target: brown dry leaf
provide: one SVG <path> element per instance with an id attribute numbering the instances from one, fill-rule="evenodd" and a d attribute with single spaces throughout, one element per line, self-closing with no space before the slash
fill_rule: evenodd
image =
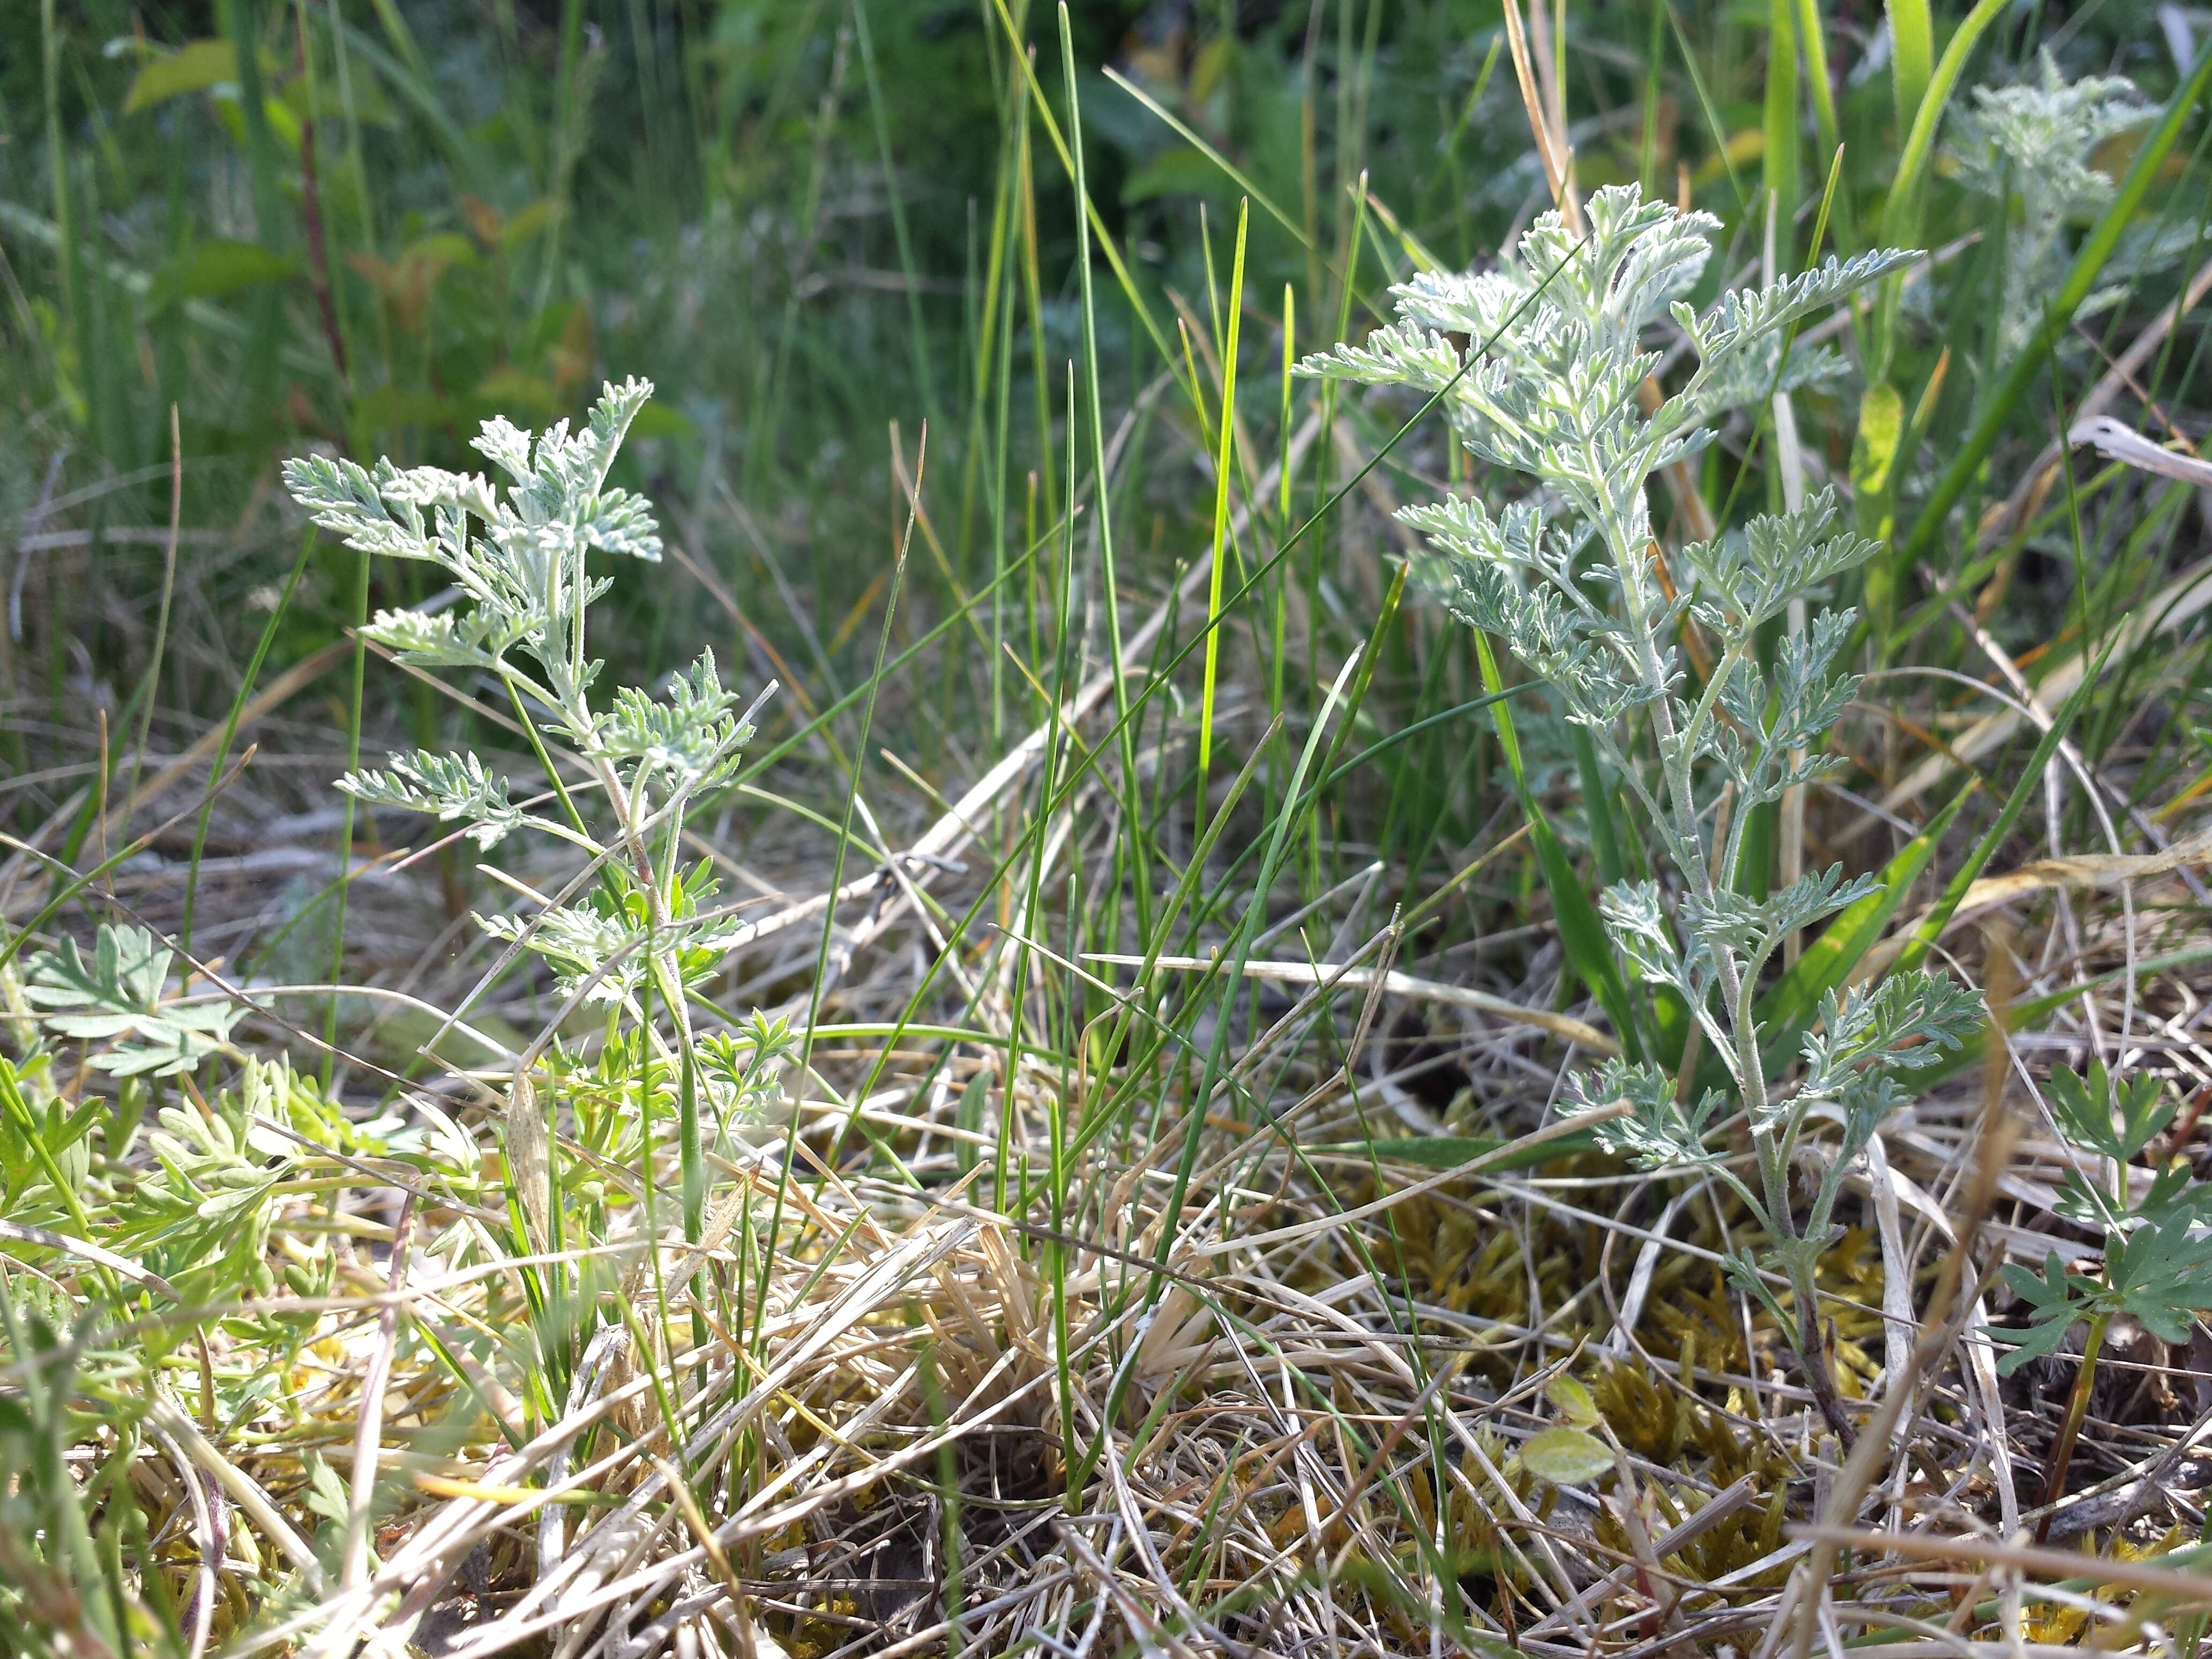
<path id="1" fill-rule="evenodd" d="M 2179 840 L 2160 853 L 2143 854 L 2081 854 L 2037 860 L 2005 874 L 1978 880 L 1969 888 L 1953 920 L 1953 926 L 1978 912 L 2033 892 L 2052 888 L 2113 889 L 2126 882 L 2166 874 L 2184 866 L 2212 862 L 2212 826 Z"/>
<path id="2" fill-rule="evenodd" d="M 2130 881 L 2150 878 L 2189 866 L 2212 863 L 2212 826 L 2177 841 L 2161 852 L 2144 854 L 2082 854 L 2036 860 L 1999 876 L 1985 878 L 1972 883 L 1942 932 L 1947 935 L 1966 922 L 1999 906 L 2040 891 L 2058 888 L 2111 890 Z M 1869 952 L 1850 977 L 1853 984 L 1865 983 L 1887 970 L 1933 909 L 1924 908 Z"/>
<path id="3" fill-rule="evenodd" d="M 509 1101 L 502 1117 L 503 1135 L 511 1179 L 524 1211 L 533 1250 L 547 1250 L 550 1237 L 550 1157 L 545 1128 L 537 1104 L 534 1087 L 527 1076 L 518 1073 L 512 1084 Z"/>

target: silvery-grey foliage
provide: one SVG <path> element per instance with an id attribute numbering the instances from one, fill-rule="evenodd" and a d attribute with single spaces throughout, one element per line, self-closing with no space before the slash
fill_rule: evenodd
<path id="1" fill-rule="evenodd" d="M 531 818 L 509 801 L 507 780 L 487 773 L 480 759 L 472 753 L 457 757 L 419 750 L 390 756 L 388 771 L 367 769 L 341 777 L 337 787 L 367 805 L 423 812 L 446 822 L 465 821 L 465 835 L 487 851 Z"/>
<path id="2" fill-rule="evenodd" d="M 1803 1039 L 1806 1073 L 1799 1092 L 1805 1098 L 1842 1099 L 1864 1080 L 1925 1068 L 1942 1057 L 1948 1036 L 1979 1021 L 1980 1000 L 1946 976 L 1898 975 L 1871 987 L 1851 987 L 1839 1000 L 1832 991 L 1823 999 L 1820 1027 Z"/>
<path id="3" fill-rule="evenodd" d="M 1732 1085 L 1725 1095 L 1699 1090 L 1646 1062 L 1616 1060 L 1575 1085 L 1581 1104 L 1627 1107 L 1599 1124 L 1601 1141 L 1648 1170 L 1708 1170 L 1738 1189 L 1762 1223 L 1796 1297 L 1799 1351 L 1819 1389 L 1828 1379 L 1814 1334 L 1813 1272 L 1844 1166 L 1905 1095 L 1900 1079 L 1958 1041 L 1974 1019 L 1974 1002 L 1945 979 L 1915 970 L 1827 1000 L 1796 1079 L 1771 1076 L 1754 1005 L 1762 977 L 1788 939 L 1866 898 L 1877 884 L 1831 866 L 1763 894 L 1737 877 L 1754 812 L 1826 769 L 1825 738 L 1859 684 L 1841 663 L 1854 613 L 1832 605 L 1763 653 L 1759 635 L 1866 561 L 1876 547 L 1845 526 L 1832 490 L 1816 490 L 1797 511 L 1759 517 L 1674 556 L 1671 584 L 1656 562 L 1648 492 L 1655 474 L 1711 442 L 1717 417 L 1834 367 L 1792 343 L 1799 323 L 1916 256 L 1875 251 L 1692 307 L 1718 222 L 1616 186 L 1595 193 L 1580 234 L 1559 212 L 1542 215 L 1494 271 L 1423 274 L 1395 290 L 1400 320 L 1302 366 L 1305 373 L 1411 387 L 1437 398 L 1455 434 L 1477 458 L 1535 482 L 1536 495 L 1495 511 L 1473 498 L 1408 507 L 1401 517 L 1427 536 L 1457 617 L 1499 639 L 1543 684 L 1565 719 L 1583 728 L 1641 810 L 1655 878 L 1613 885 L 1597 907 L 1623 968 L 1679 998 Z M 1825 1104 L 1844 1120 L 1844 1146 L 1801 1226 L 1789 1191 L 1792 1158 L 1809 1112 Z M 1731 1095 L 1750 1126 L 1759 1169 L 1747 1182 L 1707 1143 Z M 1670 323 L 1692 354 L 1679 385 L 1645 404 L 1640 394 L 1660 362 L 1656 336 Z M 1702 629 L 1714 647 L 1710 673 L 1694 674 L 1679 642 L 1686 626 Z"/>
<path id="4" fill-rule="evenodd" d="M 1588 237 L 1571 234 L 1559 213 L 1542 215 L 1496 270 L 1474 274 L 1424 273 L 1394 290 L 1401 320 L 1301 365 L 1307 373 L 1443 392 L 1446 415 L 1463 444 L 1484 460 L 1540 478 L 1596 532 L 1634 538 L 1650 531 L 1640 481 L 1708 442 L 1711 420 L 1725 410 L 1833 366 L 1826 355 L 1794 352 L 1783 362 L 1781 330 L 1912 257 L 1883 251 L 1835 262 L 1758 292 L 1729 294 L 1702 314 L 1683 302 L 1703 274 L 1717 220 L 1643 199 L 1633 185 L 1601 189 L 1587 203 Z M 1639 409 L 1637 391 L 1660 361 L 1644 337 L 1650 325 L 1671 316 L 1698 353 L 1688 380 L 1649 418 Z M 1481 343 L 1470 364 L 1449 340 L 1454 331 Z"/>
<path id="5" fill-rule="evenodd" d="M 1725 1168 L 1723 1154 L 1706 1146 L 1707 1137 L 1717 1123 L 1726 1097 L 1718 1091 L 1705 1091 L 1692 1107 L 1677 1101 L 1674 1082 L 1656 1066 L 1613 1058 L 1604 1062 L 1595 1075 L 1575 1079 L 1575 1103 L 1585 1109 L 1622 1103 L 1632 1109 L 1627 1115 L 1599 1121 L 1598 1142 L 1606 1150 L 1646 1169 L 1706 1169 L 1720 1174 Z"/>
<path id="6" fill-rule="evenodd" d="M 343 779 L 340 787 L 366 804 L 430 814 L 489 850 L 526 827 L 567 842 L 592 862 L 585 896 L 523 915 L 477 917 L 488 933 L 536 953 L 551 968 L 559 993 L 617 1006 L 641 1021 L 647 993 L 686 1031 L 685 991 L 710 971 L 739 924 L 708 905 L 714 884 L 678 863 L 684 814 L 700 795 L 728 784 L 755 727 L 708 653 L 671 679 L 663 696 L 622 686 L 599 708 L 588 698 L 602 665 L 588 653 L 587 610 L 612 584 L 586 564 L 592 554 L 657 562 L 662 548 L 649 502 L 606 482 L 621 442 L 652 392 L 647 381 L 608 386 L 580 431 L 562 422 L 533 436 L 499 417 L 485 422 L 473 446 L 504 478 L 309 456 L 286 463 L 285 483 L 318 525 L 362 551 L 429 562 L 444 572 L 453 590 L 447 609 L 383 611 L 366 633 L 407 662 L 491 675 L 507 690 L 535 744 L 543 732 L 582 760 L 587 776 L 567 781 L 541 748 L 550 787 L 544 801 L 514 801 L 508 783 L 472 754 L 406 753 Z M 687 1139 L 687 1184 L 696 1184 L 696 1146 Z"/>
<path id="7" fill-rule="evenodd" d="M 500 416 L 484 422 L 473 447 L 512 480 L 504 494 L 483 477 L 426 466 L 401 470 L 385 459 L 368 470 L 349 460 L 313 456 L 286 461 L 284 483 L 317 524 L 361 551 L 427 562 L 443 568 L 469 608 L 462 614 L 386 611 L 379 615 L 368 634 L 411 662 L 520 672 L 507 654 L 517 650 L 534 661 L 544 684 L 529 688 L 555 708 L 576 708 L 599 666 L 584 655 L 584 611 L 611 583 L 586 574 L 586 554 L 598 550 L 657 562 L 661 546 L 647 502 L 605 482 L 628 428 L 651 393 L 650 384 L 635 379 L 605 390 L 583 432 L 572 434 L 565 420 L 533 440 Z"/>
<path id="8" fill-rule="evenodd" d="M 2101 209 L 2111 198 L 2114 181 L 2092 163 L 2095 152 L 2106 140 L 2148 122 L 2156 113 L 2125 76 L 2089 76 L 2068 83 L 2047 48 L 2043 51 L 2036 80 L 2006 88 L 1976 88 L 1972 108 L 1960 112 L 1952 152 L 1962 181 L 1984 194 L 2021 202 L 2021 221 L 2009 228 L 2004 252 L 2004 294 L 1999 311 L 2000 349 L 2007 359 L 2016 354 L 2042 321 L 2041 295 L 2057 288 L 2064 270 L 2063 234 L 2068 219 Z"/>

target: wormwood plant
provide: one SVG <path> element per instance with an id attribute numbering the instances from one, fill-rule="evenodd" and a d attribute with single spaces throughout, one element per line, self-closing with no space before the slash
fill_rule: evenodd
<path id="1" fill-rule="evenodd" d="M 2041 295 L 2056 289 L 2063 276 L 2063 233 L 2069 217 L 2101 209 L 2113 194 L 2113 180 L 2093 165 L 2094 154 L 2106 140 L 2150 121 L 2157 112 L 2137 98 L 2135 84 L 2125 76 L 2090 76 L 2069 83 L 2047 48 L 2039 54 L 2038 81 L 2007 88 L 1976 88 L 1973 109 L 1960 112 L 1954 155 L 1962 181 L 1980 193 L 2021 204 L 2021 222 L 2009 228 L 2004 246 L 2002 298 L 1999 312 L 1999 349 L 2003 359 L 2014 357 L 2041 321 Z"/>
<path id="2" fill-rule="evenodd" d="M 1977 1023 L 1978 1004 L 1947 978 L 1913 969 L 1849 989 L 1823 987 L 1816 1018 L 1800 1032 L 1760 1019 L 1761 981 L 1790 936 L 1869 897 L 1878 884 L 1831 866 L 1772 890 L 1748 831 L 1760 812 L 1826 769 L 1821 742 L 1858 684 L 1839 663 L 1854 612 L 1822 606 L 1808 628 L 1788 626 L 1791 601 L 1810 599 L 1875 552 L 1875 544 L 1841 528 L 1831 491 L 1680 552 L 1669 574 L 1654 542 L 1648 493 L 1656 474 L 1702 449 L 1726 411 L 1836 372 L 1832 356 L 1792 347 L 1799 320 L 1913 257 L 1877 251 L 1691 307 L 1717 221 L 1650 201 L 1630 185 L 1597 191 L 1579 235 L 1558 212 L 1540 216 L 1495 271 L 1422 274 L 1395 290 L 1400 321 L 1304 364 L 1305 372 L 1413 387 L 1439 398 L 1457 439 L 1484 462 L 1534 479 L 1539 491 L 1494 514 L 1473 497 L 1403 510 L 1437 552 L 1455 616 L 1505 644 L 1537 678 L 1640 808 L 1649 874 L 1613 881 L 1597 906 L 1617 961 L 1654 990 L 1646 1007 L 1612 999 L 1626 1054 L 1577 1085 L 1576 1104 L 1628 1108 L 1596 1127 L 1600 1142 L 1650 1170 L 1700 1171 L 1736 1190 L 1765 1234 L 1760 1254 L 1733 1263 L 1737 1279 L 1775 1314 L 1830 1425 L 1850 1438 L 1819 1329 L 1814 1279 L 1844 1171 L 1923 1067 Z M 1694 359 L 1680 386 L 1644 414 L 1638 395 L 1661 362 L 1644 336 L 1670 319 Z M 1811 1202 L 1801 1212 L 1790 1188 L 1799 1151 L 1817 1118 L 1842 1127 Z M 1745 1116 L 1756 1167 L 1747 1182 L 1717 1139 L 1729 1107 Z M 1710 669 L 1693 673 L 1681 642 L 1692 629 L 1711 641 Z M 1765 1287 L 1769 1271 L 1787 1281 L 1788 1310 Z"/>
<path id="3" fill-rule="evenodd" d="M 508 479 L 503 490 L 480 475 L 310 457 L 286 463 L 285 483 L 318 524 L 366 553 L 423 561 L 442 570 L 454 588 L 448 608 L 380 611 L 366 633 L 408 663 L 490 677 L 505 690 L 545 775 L 544 795 L 520 802 L 477 756 L 414 751 L 343 779 L 339 787 L 365 804 L 432 814 L 489 851 L 524 829 L 568 843 L 588 860 L 569 887 L 526 915 L 478 915 L 485 932 L 544 958 L 571 1006 L 601 1005 L 608 1015 L 603 1060 L 645 1080 L 638 1098 L 647 1118 L 665 1082 L 675 1085 L 685 1235 L 701 1237 L 706 1186 L 705 1121 L 720 1132 L 773 1091 L 790 1035 L 781 1023 L 757 1018 L 738 1036 L 695 1044 L 688 1002 L 741 926 L 732 910 L 709 905 L 717 888 L 704 863 L 684 862 L 686 812 L 732 779 L 768 688 L 744 714 L 706 652 L 659 696 L 622 686 L 599 708 L 589 697 L 603 666 L 587 650 L 586 611 L 612 583 L 586 568 L 594 551 L 655 562 L 662 547 L 647 501 L 606 482 L 617 448 L 652 387 L 633 379 L 606 388 L 580 432 L 562 422 L 534 438 L 500 417 L 485 422 L 473 446 Z M 526 1188 L 528 1212 L 557 1229 L 561 1194 Z M 547 739 L 571 755 L 589 783 L 568 783 Z M 526 1181 L 544 1142 L 526 1138 L 515 1177 Z M 538 1110 L 518 1078 L 518 1110 Z"/>

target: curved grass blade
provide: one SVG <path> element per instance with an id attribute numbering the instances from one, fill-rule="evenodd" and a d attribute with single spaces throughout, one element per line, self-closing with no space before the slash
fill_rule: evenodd
<path id="1" fill-rule="evenodd" d="M 2100 680 L 2112 652 L 2109 646 L 2055 716 L 2024 768 L 1999 813 L 1950 881 L 1940 900 L 1916 929 L 1892 970 L 1906 971 L 1922 963 L 1970 889 L 2012 830 L 2042 781 L 2043 773 Z M 2205 61 L 2212 64 L 2212 52 L 2209 52 Z"/>

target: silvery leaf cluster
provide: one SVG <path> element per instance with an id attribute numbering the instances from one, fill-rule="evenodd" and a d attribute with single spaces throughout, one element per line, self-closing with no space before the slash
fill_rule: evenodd
<path id="1" fill-rule="evenodd" d="M 1915 971 L 1829 996 L 1796 1060 L 1797 1078 L 1773 1079 L 1756 1008 L 1761 981 L 1788 941 L 1878 891 L 1875 879 L 1815 868 L 1770 891 L 1744 878 L 1747 824 L 1830 765 L 1828 734 L 1860 687 L 1846 662 L 1856 617 L 1828 597 L 1877 547 L 1849 530 L 1832 490 L 1817 489 L 1794 511 L 1761 514 L 1665 558 L 1656 548 L 1650 500 L 1656 474 L 1706 447 L 1728 412 L 1837 375 L 1840 361 L 1796 340 L 1801 325 L 1917 256 L 1876 250 L 1694 304 L 1719 224 L 1618 186 L 1595 191 L 1577 228 L 1560 212 L 1542 215 L 1493 270 L 1421 273 L 1395 289 L 1397 321 L 1303 366 L 1309 374 L 1409 388 L 1438 403 L 1460 442 L 1482 462 L 1532 481 L 1534 492 L 1501 508 L 1469 497 L 1411 507 L 1400 516 L 1425 537 L 1451 610 L 1510 649 L 1566 720 L 1586 729 L 1650 836 L 1649 872 L 1599 895 L 1600 916 L 1627 973 L 1680 1001 L 1728 1076 L 1759 1149 L 1764 1194 L 1741 1184 L 1711 1142 L 1725 1097 L 1635 1058 L 1611 1061 L 1572 1091 L 1580 1106 L 1626 1105 L 1596 1125 L 1599 1140 L 1648 1169 L 1711 1167 L 1740 1187 L 1797 1275 L 1826 1237 L 1837 1182 L 1827 1180 L 1800 1234 L 1787 1199 L 1790 1146 L 1814 1107 L 1842 1118 L 1846 1161 L 1905 1097 L 1905 1079 L 1956 1044 L 1978 1017 L 1978 1003 L 1946 979 Z M 1685 367 L 1654 378 L 1670 344 Z"/>
<path id="2" fill-rule="evenodd" d="M 690 803 L 732 781 L 753 729 L 752 714 L 722 682 L 711 651 L 668 681 L 662 696 L 624 685 L 596 707 L 589 696 L 602 666 L 588 652 L 587 611 L 612 584 L 589 564 L 593 556 L 658 562 L 663 548 L 649 502 L 608 481 L 618 450 L 653 388 L 635 379 L 607 387 L 579 430 L 564 420 L 534 435 L 499 417 L 484 422 L 473 444 L 495 476 L 309 455 L 286 463 L 285 483 L 315 524 L 362 552 L 428 562 L 448 578 L 448 591 L 424 607 L 380 612 L 365 634 L 408 663 L 492 677 L 536 728 L 582 762 L 588 777 L 573 784 L 551 777 L 561 811 L 514 800 L 509 781 L 471 753 L 406 752 L 343 778 L 339 787 L 366 805 L 428 814 L 489 851 L 526 826 L 571 844 L 601 866 L 599 890 L 577 902 L 548 905 L 534 917 L 478 917 L 488 932 L 544 957 L 562 992 L 619 1004 L 631 998 L 659 963 L 665 992 L 737 927 L 701 913 L 697 884 L 666 865 Z"/>
<path id="3" fill-rule="evenodd" d="M 2110 176 L 2093 164 L 2096 152 L 2107 140 L 2149 122 L 2155 113 L 2125 76 L 2092 76 L 2069 82 L 2048 49 L 2043 51 L 2034 78 L 2010 87 L 1975 88 L 1972 108 L 1960 112 L 1950 153 L 1962 182 L 1979 192 L 2019 205 L 2019 222 L 2006 231 L 2002 295 L 1997 323 L 2000 349 L 2008 359 L 2017 354 L 2043 320 L 2043 299 L 2063 278 L 2066 251 L 2062 241 L 2068 220 L 2101 210 L 2115 188 Z"/>
<path id="4" fill-rule="evenodd" d="M 493 668 L 515 650 L 532 659 L 553 703 L 575 703 L 597 672 L 583 653 L 583 613 L 610 584 L 586 573 L 586 554 L 595 551 L 658 561 L 662 545 L 647 502 L 605 482 L 608 471 L 632 421 L 650 396 L 650 384 L 633 380 L 605 390 L 583 430 L 572 434 L 564 420 L 534 439 L 500 416 L 485 422 L 472 447 L 508 477 L 503 491 L 484 477 L 426 466 L 402 469 L 382 459 L 371 469 L 345 459 L 308 455 L 285 463 L 284 483 L 316 524 L 361 552 L 428 562 L 446 572 L 466 609 L 461 615 L 384 612 L 368 635 L 410 659 L 430 665 Z"/>

